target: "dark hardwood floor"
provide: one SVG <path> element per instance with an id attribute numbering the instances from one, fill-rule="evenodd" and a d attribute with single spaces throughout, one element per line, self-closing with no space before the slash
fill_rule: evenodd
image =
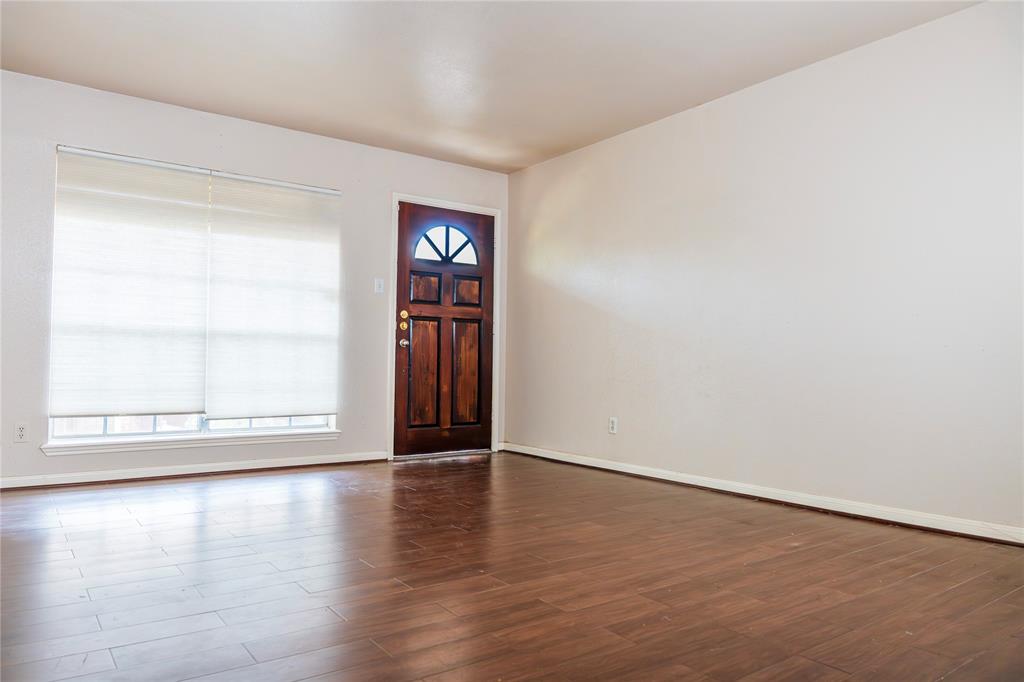
<path id="1" fill-rule="evenodd" d="M 862 521 L 504 453 L 493 458 L 354 465 L 3 493 L 2 497 L 2 680 L 207 681 L 371 680 L 1024 680 L 1024 549 Z"/>

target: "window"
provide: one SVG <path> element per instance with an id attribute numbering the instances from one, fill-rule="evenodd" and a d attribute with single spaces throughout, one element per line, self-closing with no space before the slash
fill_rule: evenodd
<path id="1" fill-rule="evenodd" d="M 250 433 L 257 434 L 269 431 L 300 431 L 304 429 L 325 429 L 331 427 L 332 415 L 324 415 L 208 420 L 201 414 L 185 415 L 150 415 L 90 417 L 86 418 L 66 417 L 51 418 L 51 439 L 61 439 L 185 435 L 200 435 L 212 433 Z"/>
<path id="2" fill-rule="evenodd" d="M 58 151 L 51 333 L 50 410 L 52 436 L 127 436 L 243 430 L 314 428 L 337 411 L 340 284 L 340 201 L 336 192 L 60 147 Z"/>
<path id="3" fill-rule="evenodd" d="M 421 260 L 472 265 L 478 265 L 476 249 L 471 240 L 459 229 L 453 226 L 442 225 L 430 228 L 418 241 L 414 253 L 414 258 Z"/>

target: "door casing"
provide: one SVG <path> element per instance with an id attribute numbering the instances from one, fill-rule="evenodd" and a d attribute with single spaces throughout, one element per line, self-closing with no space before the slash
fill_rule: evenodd
<path id="1" fill-rule="evenodd" d="M 395 372 L 396 350 L 395 340 L 397 311 L 397 293 L 394 288 L 397 282 L 398 262 L 399 202 L 406 202 L 491 216 L 494 218 L 494 266 L 493 270 L 494 290 L 492 331 L 493 335 L 492 352 L 492 396 L 491 452 L 497 452 L 504 430 L 504 400 L 505 298 L 506 248 L 507 238 L 501 209 L 393 192 L 388 284 L 388 310 L 386 340 L 388 347 L 387 361 L 386 412 L 387 454 L 389 461 L 394 459 L 394 433 L 396 376 Z M 438 456 L 446 453 L 433 453 Z"/>

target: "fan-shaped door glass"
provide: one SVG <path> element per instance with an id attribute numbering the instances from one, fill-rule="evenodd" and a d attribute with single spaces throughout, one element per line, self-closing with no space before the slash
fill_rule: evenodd
<path id="1" fill-rule="evenodd" d="M 414 251 L 414 258 L 420 260 L 471 265 L 478 265 L 478 256 L 474 245 L 465 233 L 456 227 L 448 225 L 441 225 L 430 228 L 418 241 Z"/>

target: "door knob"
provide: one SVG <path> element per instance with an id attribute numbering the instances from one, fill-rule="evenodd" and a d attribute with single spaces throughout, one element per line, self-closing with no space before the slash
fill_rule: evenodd
<path id="1" fill-rule="evenodd" d="M 408 340 L 406 339 L 401 339 L 399 342 L 399 346 L 403 348 L 407 348 L 410 344 Z"/>

